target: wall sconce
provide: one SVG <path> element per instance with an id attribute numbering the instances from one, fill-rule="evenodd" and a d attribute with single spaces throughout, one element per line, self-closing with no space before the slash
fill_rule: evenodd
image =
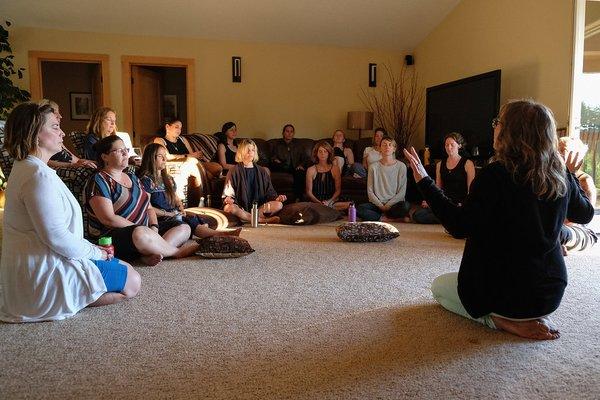
<path id="1" fill-rule="evenodd" d="M 377 64 L 373 63 L 369 63 L 369 87 L 376 87 L 377 85 Z"/>
<path id="2" fill-rule="evenodd" d="M 347 125 L 348 129 L 353 130 L 359 130 L 358 138 L 360 139 L 362 130 L 369 130 L 373 129 L 373 113 L 368 111 L 352 111 L 348 112 L 347 119 Z"/>
<path id="3" fill-rule="evenodd" d="M 239 83 L 241 82 L 241 57 L 234 57 L 236 56 L 232 57 L 232 82 Z"/>

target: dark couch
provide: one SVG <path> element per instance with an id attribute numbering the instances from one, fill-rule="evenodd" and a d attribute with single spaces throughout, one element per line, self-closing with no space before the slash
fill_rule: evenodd
<path id="1" fill-rule="evenodd" d="M 351 176 L 344 176 L 342 179 L 342 190 L 341 197 L 359 203 L 368 201 L 366 189 L 367 182 L 366 178 L 355 178 Z M 280 194 L 285 194 L 291 202 L 296 200 L 293 191 L 293 175 L 283 172 L 271 172 L 271 179 L 276 190 Z M 272 149 L 277 139 L 271 139 L 267 140 L 261 139 L 253 139 L 257 145 L 260 159 L 259 164 L 267 167 L 271 158 Z M 362 162 L 362 156 L 365 147 L 369 146 L 371 142 L 371 138 L 366 138 L 359 141 L 346 140 L 346 145 L 352 149 L 355 157 L 355 162 Z M 307 138 L 297 138 L 297 144 L 301 146 L 308 159 L 312 158 L 312 151 L 314 146 L 318 140 Z M 331 139 L 326 138 L 331 143 Z"/>

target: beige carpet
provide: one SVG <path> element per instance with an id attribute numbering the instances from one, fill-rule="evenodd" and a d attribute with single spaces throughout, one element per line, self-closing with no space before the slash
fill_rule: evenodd
<path id="1" fill-rule="evenodd" d="M 167 261 L 154 268 L 138 268 L 143 278 L 143 289 L 137 298 L 118 305 L 84 310 L 72 319 L 60 322 L 16 325 L 0 324 L 0 398 L 61 398 L 76 399 L 99 398 L 317 399 L 482 398 L 517 399 L 598 399 L 600 395 L 600 249 L 567 257 L 571 280 L 562 305 L 553 318 L 564 336 L 553 342 L 528 341 L 489 329 L 443 310 L 433 300 L 428 287 L 436 275 L 457 269 L 464 242 L 450 238 L 439 226 L 398 225 L 401 238 L 382 244 L 341 243 L 335 235 L 334 224 L 304 227 L 267 226 L 242 231 L 257 252 L 241 259 Z"/>

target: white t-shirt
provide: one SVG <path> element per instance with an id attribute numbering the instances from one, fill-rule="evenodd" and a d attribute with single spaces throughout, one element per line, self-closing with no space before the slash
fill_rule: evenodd
<path id="1" fill-rule="evenodd" d="M 368 164 L 370 165 L 381 160 L 382 156 L 380 152 L 376 150 L 372 147 L 366 147 L 363 153 L 363 158 L 364 160 L 367 156 L 368 158 Z"/>

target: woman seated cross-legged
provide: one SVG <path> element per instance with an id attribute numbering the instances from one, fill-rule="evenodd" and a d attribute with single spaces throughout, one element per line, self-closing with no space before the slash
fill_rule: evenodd
<path id="1" fill-rule="evenodd" d="M 565 218 L 578 223 L 586 223 L 592 219 L 594 210 L 574 175 L 566 170 L 576 170 L 581 161 L 572 152 L 564 162 L 557 150 L 556 126 L 551 111 L 543 105 L 526 99 L 507 103 L 501 109 L 499 118 L 493 120 L 495 160 L 483 168 L 475 179 L 463 204 L 459 206 L 446 196 L 427 174 L 414 149 L 405 151 L 419 189 L 438 218 L 450 233 L 467 236 L 459 271 L 442 275 L 435 279 L 431 289 L 435 298 L 444 308 L 493 328 L 501 329 L 522 337 L 536 339 L 556 339 L 560 334 L 547 317 L 559 307 L 567 284 L 567 272 L 558 235 Z"/>
<path id="2" fill-rule="evenodd" d="M 5 209 L 3 220 L 2 254 L 0 268 L 0 320 L 8 322 L 33 322 L 68 318 L 87 306 L 99 306 L 118 302 L 136 296 L 140 287 L 140 275 L 128 264 L 110 256 L 106 251 L 84 239 L 81 207 L 70 191 L 51 168 L 46 164 L 52 155 L 61 149 L 64 135 L 55 112 L 50 105 L 40 106 L 30 102 L 17 105 L 8 117 L 5 128 L 5 148 L 16 161 L 7 183 Z"/>
<path id="3" fill-rule="evenodd" d="M 445 195 L 458 205 L 462 204 L 468 193 L 471 184 L 475 176 L 475 167 L 473 162 L 465 157 L 459 154 L 460 150 L 466 143 L 462 135 L 456 132 L 452 132 L 445 135 L 443 142 L 447 157 L 436 164 L 436 184 L 439 188 L 444 190 Z M 412 219 L 415 223 L 430 224 L 439 224 L 439 221 L 428 206 L 427 202 L 423 201 L 420 206 L 416 208 L 412 215 Z"/>
<path id="4" fill-rule="evenodd" d="M 277 195 L 271 181 L 268 169 L 256 164 L 259 158 L 258 152 L 255 142 L 247 138 L 239 142 L 235 160 L 237 163 L 234 168 L 229 169 L 226 179 L 223 193 L 224 211 L 234 214 L 243 221 L 247 222 L 251 221 L 251 209 L 254 203 L 257 203 L 259 210 L 259 222 L 265 223 L 279 223 L 279 217 L 273 215 L 280 211 L 283 206 L 283 202 L 287 199 L 285 195 Z"/>
<path id="5" fill-rule="evenodd" d="M 163 145 L 152 143 L 145 147 L 143 155 L 142 162 L 138 175 L 145 189 L 150 195 L 150 202 L 158 218 L 159 232 L 165 228 L 179 225 L 182 222 L 190 226 L 192 234 L 200 238 L 215 236 L 231 235 L 238 236 L 242 228 L 229 231 L 217 231 L 210 228 L 202 218 L 197 215 L 186 213 L 181 200 L 177 197 L 175 182 L 166 169 L 167 150 Z"/>
<path id="6" fill-rule="evenodd" d="M 360 163 L 355 162 L 354 154 L 351 148 L 345 146 L 345 134 L 343 130 L 339 129 L 334 132 L 332 137 L 334 156 L 334 164 L 340 169 L 342 176 L 353 176 L 356 178 L 363 178 L 367 176 L 367 172 L 364 166 Z"/>
<path id="7" fill-rule="evenodd" d="M 313 149 L 312 156 L 315 164 L 307 169 L 306 178 L 306 197 L 312 202 L 318 203 L 340 210 L 346 210 L 349 206 L 349 202 L 342 202 L 338 201 L 341 190 L 341 177 L 340 170 L 333 165 L 334 155 L 332 146 L 327 141 L 323 140 L 316 143 Z"/>
<path id="8" fill-rule="evenodd" d="M 384 221 L 391 222 L 404 221 L 408 214 L 410 207 L 410 203 L 405 201 L 405 197 L 407 182 L 406 173 L 407 169 L 405 164 L 395 158 L 395 153 L 397 145 L 394 139 L 385 136 L 380 143 L 380 151 L 382 158 L 378 161 L 370 164 L 368 173 L 367 186 L 368 197 L 370 202 L 361 204 L 357 208 L 357 216 L 365 221 Z"/>
<path id="9" fill-rule="evenodd" d="M 117 136 L 112 135 L 102 139 L 95 144 L 95 151 L 99 154 L 98 158 L 99 172 L 92 176 L 86 187 L 86 208 L 89 214 L 89 235 L 96 239 L 106 235 L 112 237 L 116 257 L 131 261 L 140 258 L 146 265 L 157 265 L 165 256 L 178 258 L 193 255 L 199 246 L 196 242 L 188 240 L 191 233 L 190 225 L 180 223 L 160 231 L 156 214 L 151 205 L 148 193 L 144 190 L 139 180 L 135 175 L 123 172 L 128 164 L 128 153 L 122 140 Z"/>
<path id="10" fill-rule="evenodd" d="M 193 152 L 191 146 L 188 140 L 181 136 L 183 125 L 182 121 L 176 118 L 167 118 L 162 126 L 158 129 L 158 136 L 152 142 L 165 146 L 167 150 L 167 157 L 168 161 L 173 161 L 180 162 L 180 171 L 177 178 L 179 187 L 179 191 L 178 195 L 183 198 L 183 187 L 187 184 L 191 183 L 192 187 L 199 189 L 206 195 L 212 192 L 210 188 L 214 183 L 216 178 L 220 177 L 223 169 L 219 163 L 211 161 L 206 154 L 199 150 Z M 193 205 L 197 204 L 194 191 L 190 192 L 188 189 L 188 196 L 193 198 Z M 192 178 L 190 183 L 188 178 Z"/>

